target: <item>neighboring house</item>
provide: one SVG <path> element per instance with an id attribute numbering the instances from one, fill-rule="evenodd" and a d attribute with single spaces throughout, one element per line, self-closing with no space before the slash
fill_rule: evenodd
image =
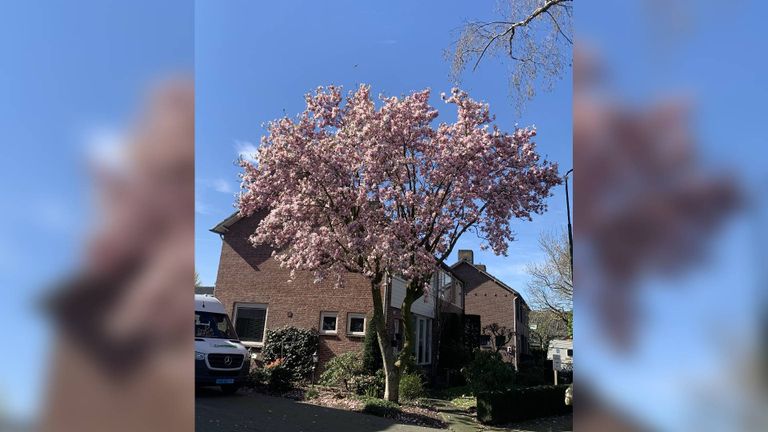
<path id="1" fill-rule="evenodd" d="M 560 355 L 561 363 L 565 365 L 573 365 L 573 339 L 555 339 L 550 341 L 549 346 L 547 353 L 547 359 L 552 360 L 554 355 Z"/>
<path id="2" fill-rule="evenodd" d="M 319 358 L 321 365 L 336 355 L 353 350 L 360 350 L 373 306 L 369 280 L 362 276 L 350 273 L 343 275 L 343 287 L 336 287 L 333 278 L 315 283 L 312 272 L 296 272 L 293 281 L 289 282 L 291 271 L 281 267 L 272 256 L 273 249 L 265 245 L 254 247 L 249 240 L 263 215 L 240 217 L 237 212 L 210 230 L 222 237 L 222 248 L 216 284 L 216 295 L 229 312 L 239 337 L 247 345 L 257 350 L 263 345 L 266 330 L 288 325 L 316 329 L 320 337 Z M 417 299 L 412 306 L 415 336 L 414 356 L 418 364 L 428 368 L 433 364 L 437 355 L 436 338 L 438 304 L 442 312 L 463 313 L 463 286 L 446 265 L 436 275 L 428 297 Z M 405 280 L 393 275 L 383 296 L 389 306 L 389 328 L 393 346 L 401 346 L 403 325 L 400 319 L 400 307 L 405 294 Z"/>
<path id="3" fill-rule="evenodd" d="M 517 369 L 521 355 L 528 354 L 529 333 L 528 316 L 530 309 L 521 295 L 516 291 L 487 272 L 485 264 L 474 264 L 473 250 L 459 250 L 459 261 L 452 266 L 453 271 L 465 283 L 465 314 L 480 315 L 481 328 L 494 323 L 507 328 L 514 332 L 514 336 L 509 343 L 505 345 L 501 351 L 505 360 L 514 364 Z M 483 333 L 483 346 L 487 349 L 492 348 L 491 334 Z"/>
<path id="4" fill-rule="evenodd" d="M 213 286 L 195 286 L 195 294 L 204 295 L 211 295 L 211 296 L 215 295 L 214 290 L 215 292 L 215 287 Z"/>

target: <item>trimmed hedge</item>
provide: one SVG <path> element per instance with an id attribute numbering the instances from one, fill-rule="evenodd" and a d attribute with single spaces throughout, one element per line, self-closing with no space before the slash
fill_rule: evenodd
<path id="1" fill-rule="evenodd" d="M 477 417 L 480 422 L 487 424 L 499 424 L 542 417 L 564 414 L 571 411 L 573 407 L 565 405 L 565 393 L 568 385 L 552 385 L 522 388 L 515 388 L 501 392 L 485 392 L 477 394 Z"/>

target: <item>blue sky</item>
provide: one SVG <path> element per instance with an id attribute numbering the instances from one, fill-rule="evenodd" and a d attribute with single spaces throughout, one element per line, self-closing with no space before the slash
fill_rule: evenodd
<path id="1" fill-rule="evenodd" d="M 65 1 L 21 1 L 4 3 L 0 24 L 0 128 L 3 132 L 2 153 L 0 157 L 0 192 L 4 203 L 0 218 L 0 284 L 3 300 L 0 304 L 0 315 L 5 323 L 12 324 L 3 335 L 3 355 L 0 359 L 0 415 L 5 411 L 29 418 L 37 409 L 44 383 L 50 336 L 44 316 L 36 305 L 48 288 L 78 260 L 78 252 L 90 218 L 88 179 L 84 169 L 89 146 L 108 138 L 130 118 L 147 84 L 164 74 L 191 70 L 193 65 L 193 6 L 184 1 L 120 1 L 87 0 L 77 2 L 77 7 Z"/>
<path id="2" fill-rule="evenodd" d="M 235 162 L 239 152 L 257 145 L 264 132 L 262 124 L 285 114 L 293 116 L 304 108 L 303 95 L 320 85 L 335 84 L 351 89 L 362 83 L 370 83 L 374 94 L 398 95 L 428 87 L 433 90 L 433 105 L 444 111 L 438 94 L 450 91 L 449 64 L 444 55 L 458 29 L 465 20 L 492 16 L 493 4 L 481 8 L 475 3 L 457 1 L 441 2 L 439 7 L 421 2 L 394 1 L 390 2 L 306 2 L 198 1 L 196 7 L 195 47 L 196 75 L 196 267 L 204 284 L 215 284 L 221 243 L 219 237 L 207 230 L 233 212 L 234 194 L 239 187 Z M 537 139 L 539 153 L 560 164 L 562 173 L 571 167 L 571 81 L 570 70 L 552 92 L 540 94 L 519 117 L 508 94 L 506 66 L 490 59 L 474 73 L 466 73 L 462 87 L 474 97 L 488 102 L 501 128 L 512 130 L 515 125 L 535 125 L 539 132 Z M 488 270 L 523 293 L 527 282 L 524 266 L 540 257 L 536 241 L 541 230 L 564 228 L 566 223 L 564 189 L 560 185 L 549 200 L 550 211 L 531 222 L 519 221 L 512 226 L 519 239 L 510 246 L 508 257 L 496 257 L 490 252 L 480 252 L 478 239 L 466 235 L 455 249 L 474 248 L 476 261 L 487 264 Z M 444 121 L 453 120 L 446 108 Z"/>

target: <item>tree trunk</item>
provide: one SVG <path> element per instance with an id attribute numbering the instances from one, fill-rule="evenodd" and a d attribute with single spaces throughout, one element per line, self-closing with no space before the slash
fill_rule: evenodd
<path id="1" fill-rule="evenodd" d="M 414 302 L 423 295 L 423 282 L 416 281 L 412 281 L 407 285 L 406 294 L 401 307 L 401 315 L 404 325 L 404 341 L 402 349 L 399 355 L 398 366 L 401 372 L 415 365 L 413 352 L 415 333 L 413 326 L 413 322 L 411 308 Z"/>
<path id="2" fill-rule="evenodd" d="M 385 319 L 387 313 L 382 297 L 381 283 L 384 277 L 379 277 L 371 280 L 371 288 L 374 307 L 372 319 L 382 356 L 383 366 L 385 377 L 385 387 L 384 398 L 389 401 L 395 402 L 399 402 L 399 382 L 400 374 L 396 362 L 387 327 Z"/>

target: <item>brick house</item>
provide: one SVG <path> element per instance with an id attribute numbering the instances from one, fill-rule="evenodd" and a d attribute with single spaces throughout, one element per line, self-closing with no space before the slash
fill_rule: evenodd
<path id="1" fill-rule="evenodd" d="M 369 282 L 362 275 L 344 274 L 344 288 L 336 288 L 333 279 L 315 283 L 311 272 L 296 272 L 294 280 L 288 283 L 291 271 L 281 267 L 271 255 L 273 250 L 267 246 L 254 247 L 249 240 L 263 215 L 242 217 L 235 213 L 210 230 L 222 238 L 222 246 L 216 284 L 216 296 L 225 306 L 243 343 L 257 351 L 262 347 L 267 330 L 289 325 L 317 330 L 320 338 L 319 361 L 321 365 L 334 356 L 348 351 L 361 349 L 367 325 L 373 309 Z M 416 335 L 414 353 L 417 364 L 429 369 L 434 365 L 437 355 L 437 329 L 440 313 L 463 313 L 463 284 L 446 265 L 435 274 L 430 295 L 416 300 L 412 307 Z M 393 345 L 402 346 L 402 328 L 399 309 L 405 294 L 406 281 L 396 276 L 392 276 L 383 295 L 389 311 L 388 322 Z"/>
<path id="2" fill-rule="evenodd" d="M 493 323 L 513 330 L 514 336 L 508 344 L 503 345 L 501 352 L 505 360 L 514 364 L 517 369 L 521 355 L 528 354 L 529 329 L 528 318 L 530 309 L 521 295 L 516 291 L 489 273 L 484 265 L 474 263 L 473 250 L 459 250 L 458 262 L 452 266 L 453 272 L 465 283 L 465 314 L 480 315 L 481 328 Z M 485 333 L 482 337 L 481 347 L 485 349 L 492 349 L 491 334 Z"/>

